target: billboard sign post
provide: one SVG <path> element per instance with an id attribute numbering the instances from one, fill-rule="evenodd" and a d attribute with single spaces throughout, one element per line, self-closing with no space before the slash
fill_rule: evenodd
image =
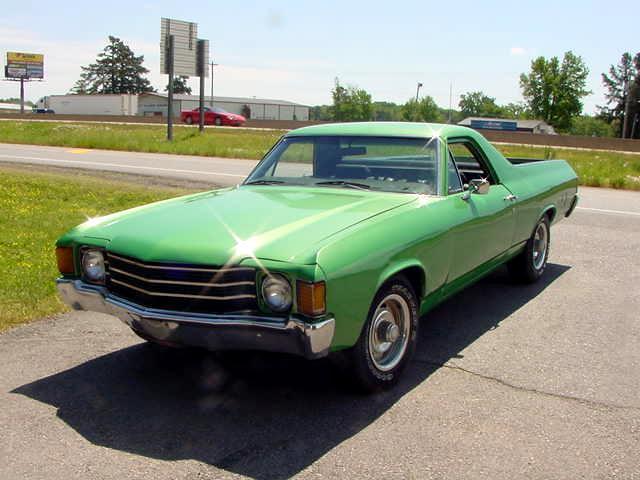
<path id="1" fill-rule="evenodd" d="M 204 66 L 208 55 L 209 45 L 207 40 L 198 40 L 197 35 L 197 23 L 165 18 L 161 18 L 160 55 L 161 74 L 167 74 L 169 78 L 168 86 L 167 131 L 167 140 L 173 140 L 173 81 L 174 75 L 187 77 L 200 76 L 201 111 L 203 104 L 203 79 L 209 71 Z M 204 118 L 201 112 L 200 119 L 200 130 L 204 129 Z"/>
<path id="2" fill-rule="evenodd" d="M 204 121 L 205 117 L 204 112 L 204 100 L 205 78 L 208 73 L 209 41 L 208 40 L 197 39 L 197 57 L 196 66 L 197 74 L 199 77 L 199 90 L 200 88 L 199 97 L 199 131 L 204 133 Z"/>
<path id="3" fill-rule="evenodd" d="M 17 52 L 7 52 L 6 57 L 5 78 L 11 80 L 20 81 L 20 113 L 24 113 L 24 82 L 34 79 L 44 79 L 44 55 L 40 54 Z"/>

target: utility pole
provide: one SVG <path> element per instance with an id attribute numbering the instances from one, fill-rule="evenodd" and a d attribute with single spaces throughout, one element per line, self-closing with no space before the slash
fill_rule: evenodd
<path id="1" fill-rule="evenodd" d="M 211 67 L 211 88 L 210 105 L 213 109 L 214 103 L 213 104 L 214 93 L 214 67 L 220 65 L 211 61 L 210 65 Z"/>
<path id="2" fill-rule="evenodd" d="M 622 134 L 622 138 L 627 138 L 627 133 L 629 125 L 629 120 L 631 100 L 630 89 L 630 82 L 626 78 L 624 87 L 625 97 L 625 103 L 623 123 Z"/>
<path id="3" fill-rule="evenodd" d="M 449 103 L 448 122 L 450 125 L 452 122 L 452 82 L 450 82 L 450 88 Z"/>

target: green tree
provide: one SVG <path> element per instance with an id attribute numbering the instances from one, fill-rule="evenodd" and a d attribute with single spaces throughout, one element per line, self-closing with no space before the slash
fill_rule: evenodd
<path id="1" fill-rule="evenodd" d="M 340 121 L 364 121 L 371 120 L 373 115 L 372 102 L 371 95 L 364 90 L 353 86 L 349 86 L 345 87 L 340 84 L 338 77 L 335 80 L 335 86 L 332 91 L 333 103 L 331 110 L 333 120 Z"/>
<path id="2" fill-rule="evenodd" d="M 398 105 L 392 102 L 379 101 L 377 102 L 373 102 L 373 119 L 376 121 L 397 121 L 402 119 L 402 115 L 401 106 Z"/>
<path id="3" fill-rule="evenodd" d="M 525 119 L 530 118 L 530 113 L 528 109 L 527 105 L 521 102 L 513 103 L 513 102 L 501 107 L 502 111 L 502 116 L 506 118 L 513 119 Z"/>
<path id="4" fill-rule="evenodd" d="M 96 62 L 82 67 L 82 72 L 79 79 L 71 90 L 75 93 L 102 94 L 142 93 L 154 90 L 146 76 L 150 71 L 143 66 L 144 56 L 136 56 L 132 50 L 120 39 L 109 35 L 109 43 L 97 57 Z"/>
<path id="5" fill-rule="evenodd" d="M 569 133 L 573 135 L 607 137 L 611 137 L 615 136 L 615 131 L 613 126 L 609 123 L 601 118 L 585 115 L 582 116 L 574 117 L 570 128 Z"/>
<path id="6" fill-rule="evenodd" d="M 503 109 L 497 105 L 494 98 L 486 95 L 480 91 L 474 91 L 461 95 L 459 104 L 462 114 L 466 117 L 500 117 L 503 113 Z"/>
<path id="7" fill-rule="evenodd" d="M 608 74 L 602 73 L 602 81 L 606 90 L 605 97 L 607 101 L 607 106 L 599 107 L 600 117 L 615 125 L 618 136 L 630 138 L 633 130 L 633 123 L 640 115 L 640 52 L 633 57 L 630 53 L 624 53 L 617 66 L 611 65 Z M 625 109 L 629 100 L 629 118 L 627 122 L 627 130 L 623 133 Z M 640 124 L 635 127 L 636 138 L 640 138 Z"/>
<path id="8" fill-rule="evenodd" d="M 188 86 L 187 81 L 189 77 L 187 76 L 178 76 L 173 78 L 173 93 L 178 94 L 185 94 L 189 95 L 192 93 L 192 89 Z M 168 83 L 164 90 L 165 92 L 169 92 L 169 85 Z"/>
<path id="9" fill-rule="evenodd" d="M 547 59 L 541 56 L 532 61 L 530 74 L 521 74 L 520 83 L 527 105 L 533 116 L 544 120 L 558 129 L 566 131 L 570 128 L 572 118 L 581 114 L 583 106 L 581 99 L 592 92 L 586 89 L 586 81 L 589 71 L 581 57 L 568 51 L 564 55 L 561 63 L 557 56 Z"/>
<path id="10" fill-rule="evenodd" d="M 437 123 L 443 121 L 442 111 L 431 96 L 426 96 L 417 101 L 413 98 L 407 101 L 402 107 L 402 118 L 407 121 L 412 121 L 433 122 Z"/>
<path id="11" fill-rule="evenodd" d="M 320 105 L 311 107 L 310 112 L 310 119 L 313 120 L 324 121 L 328 121 L 332 120 L 332 107 L 328 105 Z"/>

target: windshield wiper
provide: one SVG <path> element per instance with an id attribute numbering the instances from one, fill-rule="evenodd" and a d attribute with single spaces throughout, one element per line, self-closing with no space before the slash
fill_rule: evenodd
<path id="1" fill-rule="evenodd" d="M 339 180 L 334 180 L 330 181 L 326 181 L 316 182 L 315 185 L 326 186 L 343 186 L 349 188 L 364 190 L 368 190 L 372 187 L 370 185 L 361 183 L 347 181 Z"/>
<path id="2" fill-rule="evenodd" d="M 286 183 L 283 181 L 279 180 L 259 179 L 251 181 L 243 183 L 246 185 L 262 185 L 279 184 Z"/>

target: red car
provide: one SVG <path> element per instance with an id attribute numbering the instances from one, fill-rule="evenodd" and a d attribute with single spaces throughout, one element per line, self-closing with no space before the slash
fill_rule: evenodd
<path id="1" fill-rule="evenodd" d="M 212 125 L 241 126 L 246 122 L 246 118 L 241 115 L 231 113 L 217 107 L 204 107 L 204 123 L 207 125 Z M 199 107 L 192 110 L 181 112 L 181 121 L 190 125 L 199 123 Z"/>

